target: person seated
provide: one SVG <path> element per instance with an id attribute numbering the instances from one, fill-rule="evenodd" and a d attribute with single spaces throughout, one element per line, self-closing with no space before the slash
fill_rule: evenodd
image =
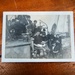
<path id="1" fill-rule="evenodd" d="M 42 36 L 40 33 L 41 32 L 37 32 L 34 36 L 34 51 L 36 51 L 39 57 L 43 56 L 44 57 L 48 56 L 48 54 L 50 50 L 47 45 L 45 41 L 43 41 Z"/>
<path id="2" fill-rule="evenodd" d="M 53 53 L 57 53 L 61 51 L 61 36 L 60 38 L 59 34 L 57 34 L 54 41 L 52 43 L 52 48 L 51 48 L 53 52 Z"/>

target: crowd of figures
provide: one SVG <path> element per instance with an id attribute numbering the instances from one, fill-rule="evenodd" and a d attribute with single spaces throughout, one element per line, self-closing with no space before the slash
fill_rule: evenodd
<path id="1" fill-rule="evenodd" d="M 62 52 L 61 53 L 62 49 L 62 46 L 61 37 L 58 33 L 57 36 L 55 33 L 57 26 L 58 25 L 54 24 L 53 25 L 50 33 L 48 30 L 48 27 L 44 27 L 41 25 L 37 26 L 37 20 L 34 20 L 32 23 L 30 15 L 18 15 L 18 16 L 11 20 L 8 20 L 7 23 L 7 27 L 6 31 L 7 33 L 6 40 L 12 41 L 22 39 L 26 42 L 32 41 L 30 40 L 33 39 L 31 45 L 31 58 L 50 58 L 50 56 L 55 57 L 57 57 L 59 53 L 60 55 Z"/>

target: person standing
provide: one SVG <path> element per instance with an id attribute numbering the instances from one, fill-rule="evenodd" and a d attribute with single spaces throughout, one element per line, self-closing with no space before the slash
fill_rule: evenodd
<path id="1" fill-rule="evenodd" d="M 33 24 L 32 25 L 32 35 L 33 37 L 36 31 L 37 25 L 36 27 L 37 21 L 38 20 L 34 20 Z"/>

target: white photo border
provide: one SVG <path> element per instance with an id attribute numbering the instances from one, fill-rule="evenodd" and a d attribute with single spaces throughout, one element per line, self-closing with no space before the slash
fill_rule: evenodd
<path id="1" fill-rule="evenodd" d="M 75 60 L 75 55 L 74 52 L 75 54 L 74 47 L 74 28 L 73 15 L 73 11 L 23 11 L 19 12 L 15 11 L 15 12 L 12 11 L 6 12 L 7 11 L 3 12 L 3 22 L 2 35 L 2 62 L 74 62 Z M 19 58 L 21 59 L 13 58 L 5 58 L 5 44 L 6 30 L 6 15 L 25 15 L 23 14 L 27 15 L 26 14 L 36 15 L 38 12 L 38 15 L 46 15 L 44 14 L 49 15 L 70 15 L 70 31 L 71 35 L 70 33 L 71 39 L 71 52 L 72 58 L 68 59 L 25 59 L 21 58 L 23 59 Z"/>

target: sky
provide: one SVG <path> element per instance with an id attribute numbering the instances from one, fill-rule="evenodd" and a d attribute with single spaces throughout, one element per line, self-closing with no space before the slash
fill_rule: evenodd
<path id="1" fill-rule="evenodd" d="M 39 23 L 39 20 L 41 20 L 47 24 L 48 26 L 49 31 L 51 31 L 51 29 L 54 23 L 58 24 L 57 25 L 56 33 L 57 32 L 67 32 L 68 30 L 68 25 L 67 20 L 68 22 L 67 17 L 67 15 L 63 15 L 59 16 L 59 21 L 58 19 L 58 15 L 31 15 L 31 19 L 32 21 L 37 20 Z"/>
<path id="2" fill-rule="evenodd" d="M 39 20 L 41 20 L 47 24 L 49 32 L 50 30 L 51 32 L 51 29 L 54 23 L 58 24 L 57 25 L 56 33 L 57 32 L 67 32 L 68 30 L 68 25 L 67 20 L 68 22 L 67 17 L 67 15 L 60 15 L 59 17 L 59 21 L 58 19 L 58 15 L 35 15 L 27 14 L 31 16 L 32 23 L 35 19 L 36 20 L 38 21 L 37 23 L 37 27 L 39 25 Z M 8 19 L 12 18 L 10 17 L 14 18 L 14 16 L 12 17 L 13 16 L 8 16 Z"/>

